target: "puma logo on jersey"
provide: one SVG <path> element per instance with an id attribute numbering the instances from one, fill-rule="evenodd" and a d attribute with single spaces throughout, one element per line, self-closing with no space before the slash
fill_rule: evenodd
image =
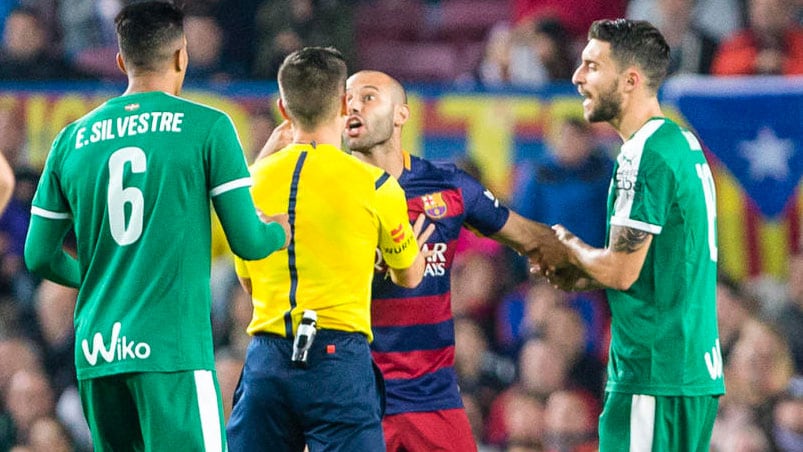
<path id="1" fill-rule="evenodd" d="M 133 340 L 129 340 L 126 336 L 119 336 L 122 326 L 120 322 L 115 322 L 113 325 L 110 340 L 108 345 L 104 342 L 104 338 L 100 332 L 96 332 L 93 338 L 91 351 L 88 339 L 83 339 L 81 344 L 83 353 L 87 361 L 91 366 L 95 366 L 98 361 L 98 354 L 107 363 L 132 359 L 147 359 L 151 353 L 151 348 L 149 344 L 145 342 L 137 342 Z"/>

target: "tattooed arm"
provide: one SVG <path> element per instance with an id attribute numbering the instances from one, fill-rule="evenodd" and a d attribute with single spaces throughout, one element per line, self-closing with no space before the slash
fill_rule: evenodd
<path id="1" fill-rule="evenodd" d="M 563 227 L 558 225 L 554 227 L 560 240 L 568 246 L 572 254 L 570 261 L 574 264 L 579 271 L 577 280 L 570 285 L 565 281 L 558 281 L 561 275 L 555 275 L 549 280 L 568 290 L 585 290 L 601 287 L 606 287 L 618 290 L 626 290 L 631 287 L 638 277 L 645 260 L 652 238 L 652 234 L 633 228 L 622 226 L 611 226 L 610 233 L 609 246 L 603 249 L 591 247 Z"/>

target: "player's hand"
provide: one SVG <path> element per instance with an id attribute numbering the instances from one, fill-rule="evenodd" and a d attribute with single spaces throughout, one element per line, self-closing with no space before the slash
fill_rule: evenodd
<path id="1" fill-rule="evenodd" d="M 566 245 L 554 234 L 544 234 L 540 239 L 536 248 L 527 253 L 527 255 L 532 271 L 544 274 L 546 270 L 554 271 L 559 268 L 562 268 L 570 265 L 570 251 Z"/>
<path id="2" fill-rule="evenodd" d="M 293 129 L 291 124 L 289 121 L 285 120 L 274 129 L 267 141 L 254 161 L 257 161 L 282 149 L 291 143 L 293 138 Z"/>
<path id="3" fill-rule="evenodd" d="M 424 229 L 424 225 L 426 221 L 426 217 L 424 214 L 420 214 L 413 225 L 413 231 L 416 237 L 417 242 L 421 248 L 421 252 L 424 258 L 428 258 L 434 254 L 434 248 L 430 249 L 424 250 L 424 246 L 427 241 L 435 230 L 435 223 L 430 223 Z"/>
<path id="4" fill-rule="evenodd" d="M 261 211 L 262 210 L 257 209 L 259 217 L 262 221 L 266 223 L 275 222 L 281 225 L 284 230 L 286 239 L 283 245 L 280 249 L 284 249 L 288 247 L 291 239 L 291 231 L 289 223 L 289 215 L 286 213 L 277 214 L 273 215 L 268 215 Z"/>
<path id="5" fill-rule="evenodd" d="M 587 278 L 584 272 L 579 268 L 572 266 L 568 266 L 552 270 L 545 270 L 543 274 L 552 286 L 561 290 L 568 291 L 581 290 L 583 285 L 581 281 Z"/>

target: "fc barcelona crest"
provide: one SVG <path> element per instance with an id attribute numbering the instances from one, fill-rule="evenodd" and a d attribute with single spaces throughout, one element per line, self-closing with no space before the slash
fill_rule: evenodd
<path id="1" fill-rule="evenodd" d="M 442 192 L 437 192 L 431 194 L 425 195 L 421 197 L 426 215 L 432 219 L 438 219 L 444 217 L 447 212 L 447 205 L 442 196 Z"/>

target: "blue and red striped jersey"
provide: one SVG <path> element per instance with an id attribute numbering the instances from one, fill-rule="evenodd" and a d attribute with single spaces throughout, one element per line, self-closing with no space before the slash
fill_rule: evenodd
<path id="1" fill-rule="evenodd" d="M 427 261 L 424 279 L 416 289 L 406 289 L 392 283 L 383 262 L 377 262 L 372 289 L 372 326 L 374 337 L 372 344 L 373 355 L 386 380 L 387 403 L 386 414 L 442 410 L 462 407 L 454 367 L 454 327 L 451 310 L 450 285 L 450 274 L 457 238 L 463 225 L 483 235 L 492 235 L 501 229 L 508 219 L 509 211 L 477 180 L 452 164 L 431 162 L 405 153 L 405 168 L 399 180 L 407 199 L 409 216 L 412 223 L 422 212 L 436 225 L 435 231 L 424 246 L 436 252 Z"/>

